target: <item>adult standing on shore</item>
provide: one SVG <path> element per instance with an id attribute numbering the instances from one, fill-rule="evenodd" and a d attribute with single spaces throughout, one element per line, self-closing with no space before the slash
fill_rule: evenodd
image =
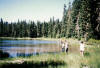
<path id="1" fill-rule="evenodd" d="M 65 50 L 65 44 L 62 40 L 61 42 L 62 48 L 62 52 L 66 51 Z"/>
<path id="2" fill-rule="evenodd" d="M 65 52 L 68 53 L 68 47 L 69 45 L 66 39 L 65 42 Z"/>

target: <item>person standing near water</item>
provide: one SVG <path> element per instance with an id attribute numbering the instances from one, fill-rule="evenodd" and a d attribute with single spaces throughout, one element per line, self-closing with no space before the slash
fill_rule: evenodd
<path id="1" fill-rule="evenodd" d="M 62 52 L 66 51 L 65 50 L 65 44 L 62 40 L 61 42 L 62 48 Z"/>
<path id="2" fill-rule="evenodd" d="M 65 52 L 68 53 L 68 45 L 69 47 L 67 40 L 65 40 Z"/>
<path id="3" fill-rule="evenodd" d="M 81 41 L 80 46 L 80 53 L 83 57 L 84 55 L 84 51 L 85 47 L 83 41 Z"/>

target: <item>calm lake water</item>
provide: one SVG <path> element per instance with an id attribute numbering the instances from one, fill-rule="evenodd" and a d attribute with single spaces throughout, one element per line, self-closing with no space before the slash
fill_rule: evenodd
<path id="1" fill-rule="evenodd" d="M 61 52 L 61 48 L 59 44 L 59 42 L 55 41 L 51 41 L 37 40 L 0 40 L 0 50 L 2 50 L 4 52 L 8 53 L 10 57 L 17 57 L 21 56 L 25 57 L 26 56 L 30 56 L 44 53 L 56 53 Z"/>

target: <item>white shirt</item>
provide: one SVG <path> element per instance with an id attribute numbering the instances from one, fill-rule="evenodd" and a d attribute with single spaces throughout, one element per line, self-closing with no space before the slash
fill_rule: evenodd
<path id="1" fill-rule="evenodd" d="M 62 45 L 62 48 L 64 48 L 65 44 L 64 46 L 64 42 Z"/>
<path id="2" fill-rule="evenodd" d="M 84 44 L 80 43 L 80 50 L 83 51 L 84 51 Z"/>
<path id="3" fill-rule="evenodd" d="M 66 41 L 65 45 L 65 49 L 69 48 L 68 47 L 68 43 Z"/>

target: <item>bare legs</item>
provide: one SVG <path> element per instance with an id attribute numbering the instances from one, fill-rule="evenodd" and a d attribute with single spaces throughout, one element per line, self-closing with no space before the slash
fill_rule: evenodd
<path id="1" fill-rule="evenodd" d="M 84 51 L 80 51 L 80 55 L 83 56 L 84 56 Z"/>

